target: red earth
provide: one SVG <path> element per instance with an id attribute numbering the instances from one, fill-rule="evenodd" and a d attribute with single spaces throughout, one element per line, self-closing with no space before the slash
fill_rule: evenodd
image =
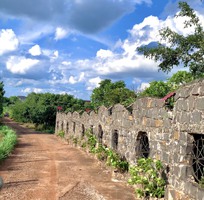
<path id="1" fill-rule="evenodd" d="M 3 200 L 83 200 L 135 200 L 134 189 L 126 184 L 126 182 L 115 181 L 111 175 L 111 171 L 98 161 L 85 152 L 68 144 L 55 136 L 55 135 L 41 133 L 25 128 L 8 118 L 4 118 L 3 120 L 5 124 L 15 129 L 18 135 L 18 143 L 15 149 L 12 153 L 0 166 L 0 175 L 3 179 L 4 185 L 2 189 L 0 189 L 0 199 Z"/>

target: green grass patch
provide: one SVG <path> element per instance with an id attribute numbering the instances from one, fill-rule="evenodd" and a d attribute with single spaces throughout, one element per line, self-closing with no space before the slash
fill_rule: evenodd
<path id="1" fill-rule="evenodd" d="M 17 142 L 17 136 L 15 132 L 16 131 L 14 131 L 8 127 L 6 126 L 0 126 L 0 161 L 6 158 L 9 154 L 14 148 L 14 147 Z"/>

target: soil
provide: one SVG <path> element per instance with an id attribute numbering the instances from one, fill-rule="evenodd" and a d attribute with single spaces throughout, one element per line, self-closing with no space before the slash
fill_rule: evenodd
<path id="1" fill-rule="evenodd" d="M 11 154 L 0 166 L 0 175 L 3 179 L 4 184 L 2 189 L 0 189 L 0 200 L 80 200 L 134 200 L 135 198 L 133 189 L 124 182 L 114 180 L 111 176 L 111 170 L 100 164 L 95 158 L 91 157 L 85 152 L 66 143 L 54 135 L 36 132 L 36 131 L 23 127 L 17 123 L 8 118 L 4 118 L 4 123 L 16 130 L 18 137 L 18 143 L 15 149 Z"/>

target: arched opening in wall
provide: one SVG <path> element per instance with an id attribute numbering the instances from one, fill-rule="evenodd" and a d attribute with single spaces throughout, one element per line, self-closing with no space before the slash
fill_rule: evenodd
<path id="1" fill-rule="evenodd" d="M 118 139 L 119 137 L 118 130 L 114 130 L 112 134 L 112 141 L 111 139 L 112 143 L 112 148 L 115 150 L 119 149 L 118 148 Z"/>
<path id="2" fill-rule="evenodd" d="M 59 129 L 59 121 L 57 121 L 56 128 L 58 131 Z"/>
<path id="3" fill-rule="evenodd" d="M 193 138 L 192 153 L 192 169 L 194 178 L 197 183 L 199 183 L 204 177 L 204 135 L 200 134 L 193 134 Z"/>
<path id="4" fill-rule="evenodd" d="M 61 131 L 63 131 L 63 122 L 61 122 Z"/>
<path id="5" fill-rule="evenodd" d="M 85 133 L 85 127 L 83 123 L 82 126 L 82 131 L 81 136 L 84 137 Z"/>
<path id="6" fill-rule="evenodd" d="M 144 132 L 140 131 L 138 134 L 136 142 L 136 148 L 135 146 L 136 152 L 136 156 L 139 158 L 148 158 L 150 151 L 149 144 L 149 140 L 146 132 Z"/>
<path id="7" fill-rule="evenodd" d="M 98 128 L 98 138 L 99 144 L 102 144 L 103 136 L 103 130 L 101 125 L 99 125 Z"/>
<path id="8" fill-rule="evenodd" d="M 66 127 L 66 132 L 68 135 L 69 129 L 69 122 L 67 122 Z"/>
<path id="9" fill-rule="evenodd" d="M 93 125 L 91 125 L 90 128 L 90 133 L 93 134 L 94 133 L 93 129 Z"/>
<path id="10" fill-rule="evenodd" d="M 76 122 L 73 122 L 73 133 L 75 133 L 76 127 Z"/>

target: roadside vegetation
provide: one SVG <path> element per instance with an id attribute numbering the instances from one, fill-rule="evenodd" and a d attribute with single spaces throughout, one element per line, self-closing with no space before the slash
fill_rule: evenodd
<path id="1" fill-rule="evenodd" d="M 16 131 L 14 131 L 8 127 L 6 126 L 1 125 L 0 128 L 0 161 L 1 161 L 7 157 L 14 148 L 14 147 L 17 142 L 17 136 L 15 132 Z"/>

